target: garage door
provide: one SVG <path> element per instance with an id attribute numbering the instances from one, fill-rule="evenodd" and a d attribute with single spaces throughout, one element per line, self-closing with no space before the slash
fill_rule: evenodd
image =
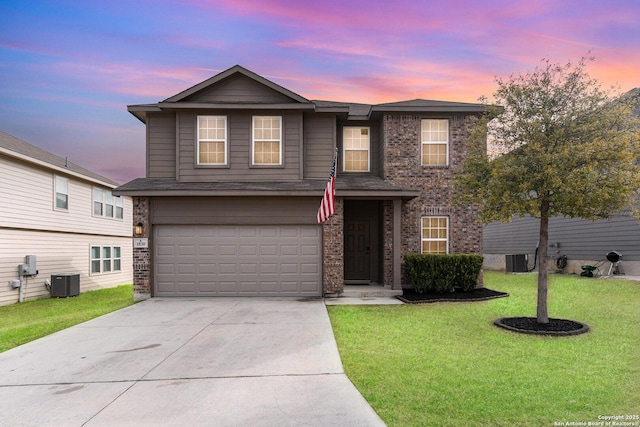
<path id="1" fill-rule="evenodd" d="M 156 296 L 321 296 L 321 228 L 316 226 L 187 226 L 162 225 L 154 227 L 154 284 Z"/>

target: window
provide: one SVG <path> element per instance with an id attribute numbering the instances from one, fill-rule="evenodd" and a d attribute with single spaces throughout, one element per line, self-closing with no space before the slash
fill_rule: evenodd
<path id="1" fill-rule="evenodd" d="M 102 272 L 110 272 L 111 270 L 111 247 L 102 247 Z"/>
<path id="2" fill-rule="evenodd" d="M 91 261 L 91 274 L 97 274 L 121 271 L 121 246 L 91 246 L 90 253 Z"/>
<path id="3" fill-rule="evenodd" d="M 102 216 L 103 214 L 103 190 L 99 188 L 95 187 L 93 189 L 93 212 L 94 216 Z"/>
<path id="4" fill-rule="evenodd" d="M 421 252 L 431 254 L 448 254 L 448 217 L 421 217 Z"/>
<path id="5" fill-rule="evenodd" d="M 54 178 L 55 205 L 55 209 L 68 210 L 68 178 L 56 175 Z"/>
<path id="6" fill-rule="evenodd" d="M 123 204 L 123 200 L 121 196 L 114 196 L 110 190 L 103 189 L 98 187 L 93 187 L 93 216 L 97 216 L 110 218 L 123 219 L 124 213 Z"/>
<path id="7" fill-rule="evenodd" d="M 121 248 L 117 246 L 113 246 L 113 271 L 121 271 Z"/>
<path id="8" fill-rule="evenodd" d="M 344 172 L 367 172 L 371 169 L 369 168 L 370 146 L 370 131 L 368 127 L 343 127 L 344 165 Z"/>
<path id="9" fill-rule="evenodd" d="M 282 118 L 279 116 L 253 116 L 253 140 L 252 165 L 282 165 Z"/>
<path id="10" fill-rule="evenodd" d="M 447 119 L 423 119 L 421 125 L 421 139 L 422 143 L 421 164 L 427 166 L 444 166 L 448 165 L 449 127 L 449 123 Z"/>
<path id="11" fill-rule="evenodd" d="M 92 246 L 91 249 L 91 273 L 100 273 L 101 271 L 101 250 L 99 246 Z"/>
<path id="12" fill-rule="evenodd" d="M 104 192 L 105 200 L 105 216 L 113 218 L 114 216 L 114 201 L 112 193 L 110 191 L 106 191 Z"/>
<path id="13" fill-rule="evenodd" d="M 226 116 L 198 116 L 197 165 L 227 165 L 227 120 Z"/>
<path id="14" fill-rule="evenodd" d="M 116 218 L 119 219 L 123 219 L 123 200 L 121 196 L 115 196 L 114 199 L 115 199 L 116 213 Z"/>

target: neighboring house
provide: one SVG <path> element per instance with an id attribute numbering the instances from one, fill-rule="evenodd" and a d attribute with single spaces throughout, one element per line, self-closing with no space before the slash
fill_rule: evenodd
<path id="1" fill-rule="evenodd" d="M 48 288 L 52 275 L 80 274 L 80 292 L 132 282 L 132 201 L 130 197 L 113 196 L 112 191 L 117 183 L 1 131 L 0 133 L 0 305 L 12 304 L 18 301 L 50 296 Z M 25 264 L 27 255 L 34 255 L 37 274 L 23 277 L 21 289 L 12 287 L 15 280 L 19 280 L 18 266 Z"/>
<path id="2" fill-rule="evenodd" d="M 611 263 L 605 259 L 608 252 L 616 251 L 622 254 L 622 269 L 626 275 L 640 275 L 640 222 L 629 216 L 618 214 L 609 219 L 593 221 L 560 216 L 549 218 L 549 255 L 554 262 L 549 263 L 550 269 L 557 269 L 555 260 L 561 257 L 566 257 L 567 264 L 563 271 L 570 273 L 581 274 L 581 265 L 596 265 L 601 264 L 600 269 L 603 274 L 607 274 Z M 515 254 L 527 254 L 529 261 L 529 268 L 533 268 L 539 232 L 539 219 L 528 217 L 520 219 L 515 218 L 509 223 L 494 222 L 484 227 L 484 267 L 488 269 L 506 269 L 506 255 Z M 621 96 L 633 100 L 635 106 L 633 114 L 640 117 L 640 88 L 635 88 Z"/>
<path id="3" fill-rule="evenodd" d="M 136 299 L 152 296 L 236 296 L 240 295 L 317 296 L 341 293 L 348 284 L 375 284 L 397 290 L 402 289 L 402 256 L 407 253 L 482 253 L 482 226 L 476 221 L 477 209 L 452 205 L 452 179 L 465 155 L 470 118 L 485 112 L 481 104 L 418 100 L 374 105 L 309 100 L 237 65 L 157 104 L 128 106 L 128 110 L 146 125 L 146 175 L 117 188 L 114 193 L 134 197 L 134 224 L 142 229 L 133 254 Z M 338 154 L 335 215 L 323 224 L 316 224 L 316 216 L 336 150 Z"/>
<path id="4" fill-rule="evenodd" d="M 581 274 L 581 265 L 596 265 L 601 262 L 600 271 L 606 275 L 611 264 L 606 259 L 607 252 L 616 251 L 622 254 L 622 271 L 628 275 L 640 275 L 640 223 L 634 218 L 618 215 L 608 219 L 594 221 L 558 216 L 549 219 L 549 255 L 554 261 L 549 264 L 551 269 L 557 269 L 555 260 L 566 255 L 567 264 L 563 271 L 570 273 Z M 528 217 L 520 219 L 515 218 L 509 223 L 491 223 L 486 226 L 484 232 L 484 268 L 505 270 L 506 254 L 528 254 L 529 268 L 533 268 L 539 232 L 539 219 Z"/>

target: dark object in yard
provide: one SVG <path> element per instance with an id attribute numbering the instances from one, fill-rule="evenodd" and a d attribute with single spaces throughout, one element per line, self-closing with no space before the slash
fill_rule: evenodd
<path id="1" fill-rule="evenodd" d="M 422 303 L 445 302 L 462 302 L 483 301 L 502 297 L 506 297 L 510 294 L 507 293 L 491 290 L 487 288 L 477 288 L 470 291 L 461 291 L 442 293 L 419 293 L 411 289 L 403 289 L 403 294 L 395 297 L 406 303 Z"/>
<path id="2" fill-rule="evenodd" d="M 620 265 L 619 265 L 622 259 L 622 254 L 616 251 L 611 251 L 606 255 L 606 259 L 611 263 L 608 274 L 609 276 L 613 273 L 614 275 L 621 274 L 625 274 L 620 271 Z"/>
<path id="3" fill-rule="evenodd" d="M 595 265 L 582 265 L 581 267 L 582 271 L 580 275 L 583 277 L 594 277 L 594 272 L 599 274 L 599 265 L 601 265 L 601 262 L 600 264 L 593 266 Z"/>
<path id="4" fill-rule="evenodd" d="M 585 324 L 571 320 L 561 319 L 554 319 L 550 318 L 548 324 L 538 323 L 536 318 L 532 317 L 513 317 L 509 318 L 502 318 L 495 321 L 494 324 L 499 327 L 515 332 L 527 334 L 558 336 L 571 336 L 586 333 L 591 329 Z"/>
<path id="5" fill-rule="evenodd" d="M 607 276 L 616 275 L 624 275 L 620 264 L 622 259 L 622 254 L 616 251 L 611 251 L 606 254 L 606 260 L 610 262 L 611 264 L 608 271 Z M 603 275 L 599 268 L 601 266 L 606 262 L 603 260 L 594 265 L 582 265 L 581 267 L 582 271 L 580 275 L 584 277 L 591 277 Z"/>

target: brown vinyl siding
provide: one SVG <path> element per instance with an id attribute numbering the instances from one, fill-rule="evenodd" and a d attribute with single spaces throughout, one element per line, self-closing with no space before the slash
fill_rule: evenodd
<path id="1" fill-rule="evenodd" d="M 223 103 L 289 103 L 294 101 L 292 99 L 265 86 L 254 80 L 242 75 L 234 75 L 218 83 L 212 87 L 203 90 L 188 97 L 183 100 L 184 102 L 195 101 L 200 102 Z"/>
<path id="2" fill-rule="evenodd" d="M 304 178 L 313 178 L 324 179 L 328 178 L 334 154 L 334 148 L 336 145 L 336 119 L 334 115 L 305 115 L 304 120 Z"/>
<path id="3" fill-rule="evenodd" d="M 293 111 L 266 111 L 222 112 L 218 111 L 188 112 L 178 114 L 178 133 L 179 171 L 178 180 L 188 182 L 200 182 L 221 180 L 239 182 L 274 181 L 295 180 L 300 179 L 302 124 L 301 113 Z M 196 119 L 198 115 L 227 115 L 228 134 L 229 164 L 225 166 L 196 166 Z M 253 115 L 260 116 L 278 115 L 282 117 L 283 133 L 283 166 L 251 166 L 252 120 Z"/>
<path id="4" fill-rule="evenodd" d="M 157 225 L 161 224 L 216 225 L 290 225 L 316 224 L 316 215 L 319 203 L 319 198 L 313 197 L 282 198 L 278 197 L 253 197 L 249 198 L 235 197 L 218 197 L 214 198 L 202 197 L 164 197 L 152 199 L 152 224 Z"/>
<path id="5" fill-rule="evenodd" d="M 148 115 L 147 126 L 147 137 L 149 141 L 147 148 L 147 178 L 171 178 L 175 179 L 176 175 L 176 121 L 174 113 L 152 113 Z"/>

